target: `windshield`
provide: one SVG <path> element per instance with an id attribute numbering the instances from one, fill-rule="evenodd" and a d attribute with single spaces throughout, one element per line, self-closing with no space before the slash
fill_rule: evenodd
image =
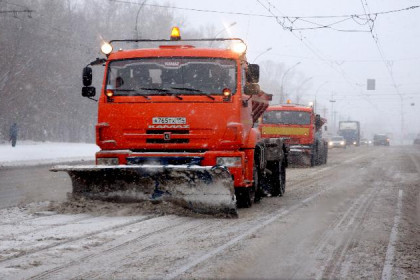
<path id="1" fill-rule="evenodd" d="M 228 88 L 234 94 L 236 90 L 236 64 L 234 60 L 226 59 L 204 58 L 181 58 L 165 57 L 158 58 L 130 59 L 110 62 L 108 70 L 107 85 L 107 89 L 115 90 L 114 95 L 144 95 L 173 93 L 192 94 L 222 94 L 223 89 Z"/>
<path id="2" fill-rule="evenodd" d="M 286 124 L 305 125 L 309 125 L 311 120 L 309 112 L 293 111 L 268 111 L 270 112 L 266 112 L 263 116 L 263 123 L 266 124 Z"/>
<path id="3" fill-rule="evenodd" d="M 331 140 L 334 141 L 342 141 L 345 139 L 342 137 L 332 137 Z"/>

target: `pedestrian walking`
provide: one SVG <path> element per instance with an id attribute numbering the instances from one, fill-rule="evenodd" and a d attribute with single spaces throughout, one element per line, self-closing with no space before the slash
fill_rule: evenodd
<path id="1" fill-rule="evenodd" d="M 18 127 L 16 123 L 13 123 L 11 127 L 10 128 L 9 134 L 10 138 L 9 142 L 10 140 L 12 143 L 12 147 L 15 147 L 16 145 L 18 133 Z"/>

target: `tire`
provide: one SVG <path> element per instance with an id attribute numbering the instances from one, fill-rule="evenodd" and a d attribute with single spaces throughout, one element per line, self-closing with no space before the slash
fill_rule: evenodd
<path id="1" fill-rule="evenodd" d="M 317 157 L 316 152 L 315 148 L 314 150 L 313 148 L 312 151 L 310 158 L 310 166 L 313 167 L 315 166 L 317 162 L 316 157 Z"/>
<path id="2" fill-rule="evenodd" d="M 286 178 L 285 163 L 286 162 L 284 162 L 280 164 L 280 162 L 274 162 L 272 170 L 271 169 L 272 173 L 271 184 L 272 182 L 271 191 L 271 195 L 274 196 L 283 196 L 285 191 Z"/>
<path id="3" fill-rule="evenodd" d="M 250 208 L 252 205 L 255 200 L 255 202 L 259 201 L 260 197 L 256 195 L 255 186 L 258 186 L 259 178 L 258 174 L 258 170 L 254 164 L 253 173 L 253 178 L 254 182 L 252 187 L 247 187 L 235 188 L 235 192 L 237 201 L 237 207 L 240 208 Z"/>
<path id="4" fill-rule="evenodd" d="M 253 176 L 254 182 L 252 187 L 251 190 L 253 193 L 253 195 L 251 195 L 250 199 L 251 203 L 252 201 L 256 203 L 260 202 L 263 195 L 263 192 L 261 188 L 261 178 L 259 170 L 256 166 L 254 166 L 253 171 Z"/>

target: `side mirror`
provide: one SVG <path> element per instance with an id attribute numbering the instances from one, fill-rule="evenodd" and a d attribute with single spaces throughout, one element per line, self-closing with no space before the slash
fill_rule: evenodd
<path id="1" fill-rule="evenodd" d="M 92 82 L 92 68 L 88 66 L 84 68 L 83 69 L 83 84 L 86 88 L 87 87 L 91 86 Z"/>
<path id="2" fill-rule="evenodd" d="M 324 130 L 327 131 L 328 131 L 328 130 L 327 126 L 324 126 Z"/>
<path id="3" fill-rule="evenodd" d="M 83 87 L 82 88 L 82 96 L 85 97 L 89 97 L 87 98 L 94 97 L 96 93 L 96 91 L 95 87 L 87 86 Z"/>
<path id="4" fill-rule="evenodd" d="M 248 66 L 246 78 L 248 83 L 258 83 L 259 81 L 260 72 L 259 65 L 257 64 L 249 64 Z"/>
<path id="5" fill-rule="evenodd" d="M 261 90 L 259 85 L 255 83 L 246 83 L 244 87 L 244 94 L 249 95 L 254 95 L 259 94 Z"/>

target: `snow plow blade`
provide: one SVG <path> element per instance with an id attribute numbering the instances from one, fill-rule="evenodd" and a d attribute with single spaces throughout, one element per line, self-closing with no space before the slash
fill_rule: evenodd
<path id="1" fill-rule="evenodd" d="M 237 215 L 234 186 L 231 174 L 226 168 L 222 167 L 175 165 L 118 165 L 114 166 L 100 165 L 92 165 L 88 166 L 55 166 L 49 171 L 66 171 L 72 179 L 73 193 L 88 198 L 123 202 L 152 201 L 167 201 L 190 209 L 196 212 L 211 214 L 222 212 Z"/>

